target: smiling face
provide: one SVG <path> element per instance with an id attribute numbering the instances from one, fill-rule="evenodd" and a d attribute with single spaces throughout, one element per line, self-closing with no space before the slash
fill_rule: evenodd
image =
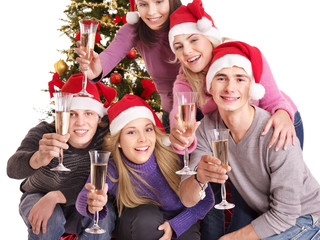
<path id="1" fill-rule="evenodd" d="M 144 163 L 149 159 L 155 148 L 156 136 L 153 124 L 149 119 L 145 118 L 139 118 L 129 122 L 121 131 L 120 138 L 120 145 L 122 149 L 123 153 L 127 159 L 136 164 L 140 164 Z"/>
<path id="2" fill-rule="evenodd" d="M 230 68 L 224 68 L 215 74 L 211 84 L 210 92 L 220 111 L 237 111 L 242 109 L 245 107 L 249 106 L 249 92 L 251 83 L 251 79 L 243 68 L 237 67 L 232 67 Z"/>
<path id="3" fill-rule="evenodd" d="M 169 0 L 138 0 L 137 3 L 138 10 L 141 18 L 151 30 L 160 30 L 162 26 L 167 20 L 169 18 L 169 14 L 170 10 Z"/>
<path id="4" fill-rule="evenodd" d="M 68 142 L 74 147 L 79 149 L 83 149 L 87 147 L 91 143 L 92 139 L 96 132 L 100 119 L 97 113 L 91 110 L 71 110 L 70 113 L 69 130 L 70 138 Z"/>
<path id="5" fill-rule="evenodd" d="M 182 34 L 174 37 L 173 45 L 174 51 L 176 56 L 183 65 L 194 73 L 198 73 L 202 71 L 207 71 L 209 65 L 212 58 L 213 45 L 212 44 L 207 37 L 201 34 Z"/>

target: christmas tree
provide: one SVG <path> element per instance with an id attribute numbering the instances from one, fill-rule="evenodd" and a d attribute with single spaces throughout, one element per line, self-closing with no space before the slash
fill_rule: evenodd
<path id="1" fill-rule="evenodd" d="M 80 28 L 79 25 L 79 20 L 84 19 L 89 19 L 97 21 L 100 23 L 97 31 L 96 42 L 94 50 L 100 54 L 110 44 L 120 27 L 126 23 L 126 14 L 130 9 L 130 5 L 128 0 L 89 0 L 85 1 L 75 0 L 71 0 L 71 3 L 64 12 L 66 15 L 67 19 L 61 19 L 64 23 L 59 30 L 69 38 L 71 42 L 70 49 L 60 50 L 62 54 L 66 55 L 66 61 L 60 60 L 55 63 L 55 72 L 53 79 L 57 77 L 65 82 L 72 75 L 80 72 L 79 65 L 76 61 L 77 55 L 75 52 L 76 44 L 79 39 Z M 127 55 L 101 82 L 116 89 L 117 91 L 117 99 L 121 99 L 126 94 L 134 94 L 145 99 L 155 112 L 161 112 L 161 106 L 159 94 L 155 90 L 153 82 L 146 70 L 143 60 L 139 54 L 135 49 L 131 49 Z"/>

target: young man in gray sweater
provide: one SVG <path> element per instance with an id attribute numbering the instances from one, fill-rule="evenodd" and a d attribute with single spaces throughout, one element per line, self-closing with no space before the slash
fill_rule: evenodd
<path id="1" fill-rule="evenodd" d="M 302 151 L 297 141 L 285 150 L 275 151 L 274 147 L 267 146 L 274 131 L 269 131 L 265 136 L 261 134 L 271 114 L 250 104 L 250 99 L 264 96 L 264 91 L 259 83 L 261 74 L 261 55 L 258 49 L 242 42 L 230 42 L 221 45 L 213 50 L 213 59 L 207 73 L 206 86 L 218 106 L 218 110 L 205 116 L 201 122 L 196 134 L 198 141 L 196 150 L 192 153 L 190 167 L 197 168 L 197 177 L 183 176 L 181 181 L 180 192 L 182 202 L 187 206 L 192 206 L 201 200 L 199 195 L 209 182 L 224 183 L 228 176 L 236 188 L 248 205 L 260 215 L 243 227 L 220 238 L 221 240 L 236 239 L 254 240 L 259 239 L 320 239 L 320 186 L 310 172 L 303 160 Z M 230 133 L 228 141 L 229 149 L 229 166 L 227 170 L 223 169 L 220 164 L 220 160 L 212 156 L 212 144 L 209 133 L 210 129 L 229 129 Z"/>

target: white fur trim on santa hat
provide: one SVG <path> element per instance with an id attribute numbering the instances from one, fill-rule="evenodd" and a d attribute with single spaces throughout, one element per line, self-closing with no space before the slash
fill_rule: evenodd
<path id="1" fill-rule="evenodd" d="M 209 40 L 213 43 L 214 47 L 222 43 L 222 39 L 219 31 L 217 28 L 213 27 L 211 21 L 211 26 L 208 30 L 204 32 L 199 29 L 197 23 L 189 22 L 184 23 L 178 24 L 171 28 L 169 32 L 169 40 L 170 46 L 173 52 L 175 52 L 174 49 L 173 45 L 174 37 L 178 35 L 185 34 L 201 34 L 207 36 Z"/>
<path id="2" fill-rule="evenodd" d="M 97 113 L 101 118 L 105 115 L 107 114 L 107 108 L 105 108 L 101 102 L 99 102 L 96 100 L 89 97 L 73 97 L 70 110 L 75 110 L 79 109 L 86 110 L 91 110 Z"/>
<path id="3" fill-rule="evenodd" d="M 110 125 L 110 132 L 112 135 L 118 132 L 119 131 L 127 124 L 131 121 L 140 118 L 146 118 L 150 120 L 155 125 L 156 125 L 155 120 L 153 116 L 153 114 L 147 107 L 141 106 L 135 106 L 121 112 L 118 116 L 113 119 Z"/>
<path id="4" fill-rule="evenodd" d="M 130 25 L 131 23 L 131 25 L 136 23 L 138 22 L 140 17 L 139 12 L 135 11 L 131 11 L 133 12 L 128 12 L 126 16 L 126 20 Z"/>
<path id="5" fill-rule="evenodd" d="M 240 55 L 234 54 L 227 54 L 222 57 L 218 59 L 210 66 L 206 76 L 206 84 L 207 92 L 210 92 L 211 84 L 213 79 L 217 72 L 224 68 L 230 68 L 234 66 L 240 67 L 244 69 L 253 82 L 255 81 L 252 72 L 252 67 L 251 63 L 247 58 Z"/>

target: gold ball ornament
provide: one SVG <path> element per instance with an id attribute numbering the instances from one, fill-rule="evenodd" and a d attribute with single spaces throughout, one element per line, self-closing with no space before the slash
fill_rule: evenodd
<path id="1" fill-rule="evenodd" d="M 66 73 L 68 69 L 68 65 L 66 64 L 64 60 L 60 60 L 58 61 L 54 64 L 54 68 L 56 72 L 60 75 L 62 75 Z"/>

